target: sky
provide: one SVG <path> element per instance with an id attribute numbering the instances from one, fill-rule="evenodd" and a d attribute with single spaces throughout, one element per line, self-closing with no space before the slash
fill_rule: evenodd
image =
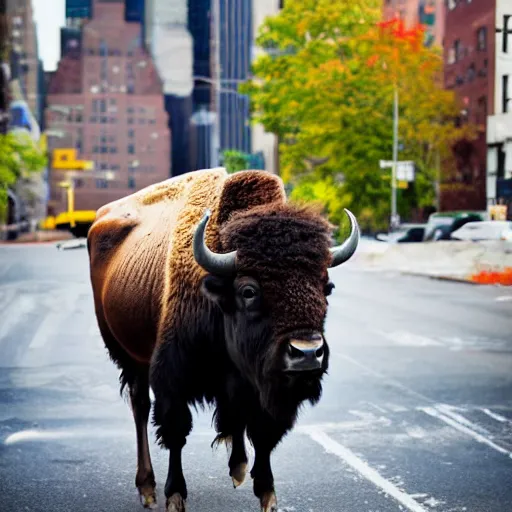
<path id="1" fill-rule="evenodd" d="M 44 69 L 48 71 L 55 70 L 60 56 L 60 27 L 65 26 L 65 0 L 32 0 L 35 21 L 37 25 L 37 31 L 39 50 L 39 56 L 43 61 Z"/>

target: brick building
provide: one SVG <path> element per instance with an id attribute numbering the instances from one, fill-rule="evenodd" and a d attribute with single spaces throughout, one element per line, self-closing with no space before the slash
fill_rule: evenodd
<path id="1" fill-rule="evenodd" d="M 486 208 L 485 188 L 487 151 L 486 134 L 487 116 L 494 114 L 494 89 L 495 55 L 494 27 L 495 15 L 495 0 L 482 0 L 469 2 L 465 0 L 448 0 L 447 5 L 444 43 L 445 87 L 455 91 L 461 103 L 460 123 L 471 122 L 477 126 L 478 134 L 476 140 L 461 140 L 454 147 L 454 160 L 443 167 L 443 184 L 441 190 L 441 210 L 458 210 L 463 209 L 482 210 Z"/>
<path id="2" fill-rule="evenodd" d="M 162 90 L 162 84 L 150 55 L 143 45 L 140 23 L 125 21 L 125 0 L 93 0 L 92 19 L 82 22 L 79 38 L 72 38 L 50 81 L 47 99 L 46 120 L 49 149 L 64 148 L 76 148 L 78 159 L 95 161 L 95 170 L 75 173 L 75 210 L 94 210 L 105 204 L 170 176 L 170 137 Z M 56 214 L 67 210 L 66 191 L 58 186 L 64 177 L 63 172 L 52 168 L 50 176 L 51 187 L 49 213 Z"/>

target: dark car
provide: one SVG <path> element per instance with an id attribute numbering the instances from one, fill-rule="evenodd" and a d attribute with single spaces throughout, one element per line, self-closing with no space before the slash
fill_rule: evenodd
<path id="1" fill-rule="evenodd" d="M 391 243 L 401 243 L 422 242 L 426 225 L 424 224 L 401 224 L 397 230 L 391 233 L 381 233 L 376 235 L 377 240 L 384 241 Z"/>

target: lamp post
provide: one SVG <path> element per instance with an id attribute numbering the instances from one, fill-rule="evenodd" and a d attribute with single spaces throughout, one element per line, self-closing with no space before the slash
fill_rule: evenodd
<path id="1" fill-rule="evenodd" d="M 393 162 L 391 182 L 391 217 L 390 222 L 391 232 L 399 226 L 399 220 L 397 212 L 397 188 L 396 183 L 398 159 L 398 136 L 399 108 L 398 88 L 395 84 L 394 93 L 394 103 L 393 126 Z"/>

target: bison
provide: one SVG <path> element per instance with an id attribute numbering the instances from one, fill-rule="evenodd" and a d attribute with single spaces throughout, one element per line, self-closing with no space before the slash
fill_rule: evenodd
<path id="1" fill-rule="evenodd" d="M 328 277 L 328 269 L 349 260 L 358 245 L 359 231 L 355 217 L 347 211 L 351 225 L 350 237 L 339 247 L 331 247 L 331 226 L 314 208 L 287 203 L 282 180 L 264 171 L 244 171 L 230 175 L 222 168 L 194 172 L 153 185 L 101 208 L 88 234 L 88 251 L 96 315 L 101 335 L 113 361 L 121 371 L 121 391 L 127 385 L 136 428 L 137 448 L 136 484 L 144 507 L 156 505 L 155 480 L 148 443 L 147 426 L 151 406 L 149 387 L 154 391 L 154 422 L 159 443 L 169 451 L 169 464 L 165 490 L 167 512 L 184 512 L 187 489 L 182 469 L 181 452 L 192 427 L 191 405 L 215 406 L 214 419 L 217 434 L 214 443 L 230 442 L 229 473 L 236 488 L 245 480 L 248 461 L 244 441 L 244 433 L 254 446 L 255 458 L 251 471 L 254 489 L 264 512 L 278 510 L 270 461 L 271 452 L 293 426 L 302 402 L 316 403 L 320 399 L 322 378 L 328 369 L 329 350 L 323 334 L 328 299 L 333 286 Z"/>

